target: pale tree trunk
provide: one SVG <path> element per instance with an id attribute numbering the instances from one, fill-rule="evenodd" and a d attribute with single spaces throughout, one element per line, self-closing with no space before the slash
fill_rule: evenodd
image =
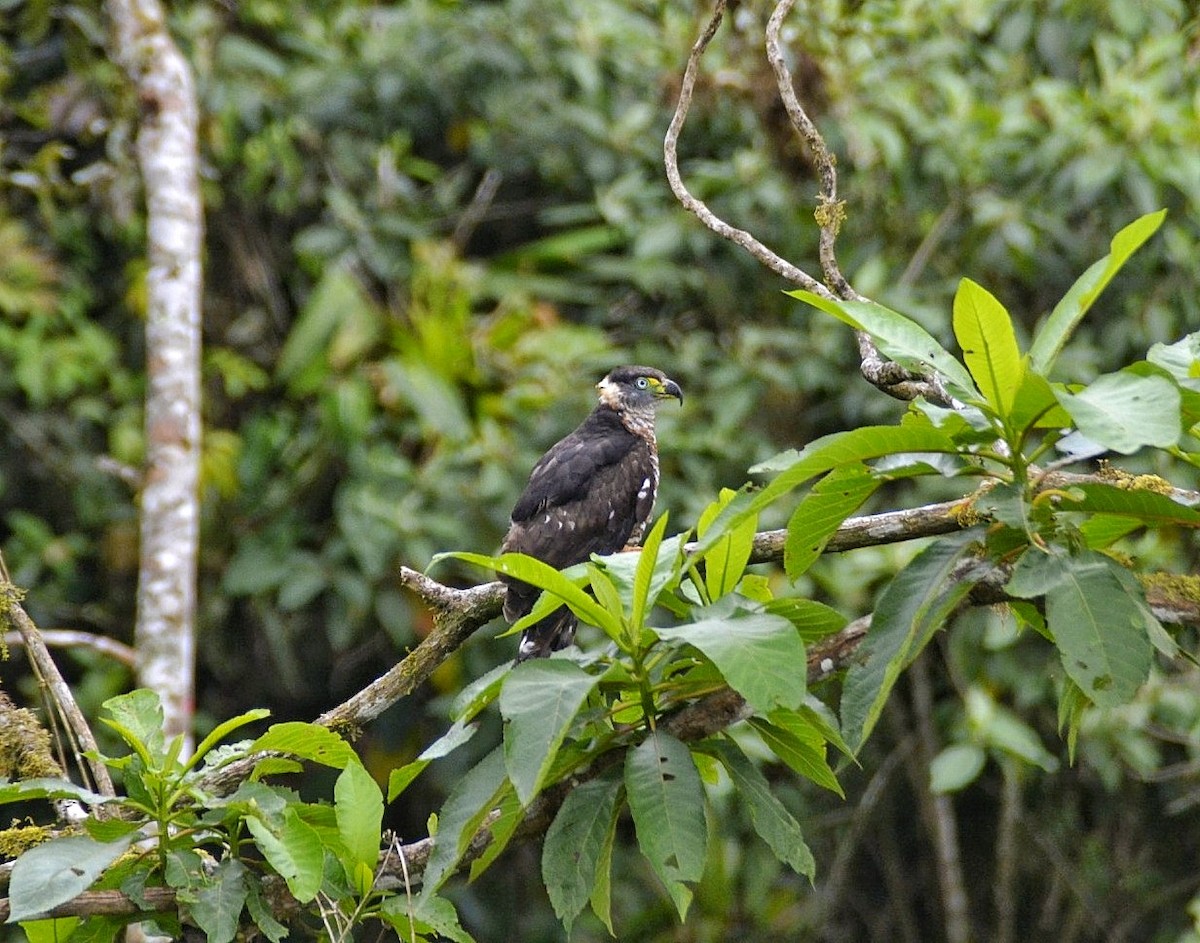
<path id="1" fill-rule="evenodd" d="M 163 700 L 168 736 L 182 732 L 190 743 L 194 688 L 196 581 L 199 515 L 201 261 L 203 216 L 199 187 L 197 144 L 197 107 L 191 69 L 167 30 L 164 9 L 158 0 L 105 0 L 112 23 L 115 56 L 135 86 L 140 112 L 137 151 L 146 196 L 148 247 L 146 349 L 148 381 L 145 424 L 147 455 L 141 499 L 141 543 L 135 643 L 138 654 L 138 683 L 157 692 Z"/>

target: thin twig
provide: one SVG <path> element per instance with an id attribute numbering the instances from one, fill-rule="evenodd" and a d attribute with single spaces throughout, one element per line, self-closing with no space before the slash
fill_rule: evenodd
<path id="1" fill-rule="evenodd" d="M 113 659 L 132 669 L 136 664 L 136 653 L 133 648 L 115 639 L 102 635 L 78 630 L 56 629 L 41 630 L 42 639 L 48 648 L 86 648 Z M 24 640 L 19 633 L 11 632 L 3 635 L 3 644 L 15 647 Z"/>
<path id="2" fill-rule="evenodd" d="M 970 909 L 959 843 L 956 812 L 951 797 L 943 793 L 935 793 L 930 789 L 927 776 L 922 775 L 922 781 L 914 784 L 927 818 L 936 851 L 935 860 L 941 891 L 941 903 L 945 924 L 945 935 L 948 943 L 967 943 L 971 938 Z M 933 718 L 933 704 L 932 685 L 928 665 L 929 654 L 927 649 L 911 663 L 909 674 L 921 771 L 928 770 L 939 749 Z"/>
<path id="3" fill-rule="evenodd" d="M 683 182 L 678 163 L 678 139 L 685 123 L 694 92 L 699 70 L 699 62 L 721 23 L 726 5 L 725 0 L 717 0 L 712 17 L 695 43 L 688 58 L 675 110 L 664 140 L 664 159 L 666 175 L 672 191 L 683 206 L 717 235 L 742 247 L 769 269 L 789 281 L 825 298 L 834 298 L 832 292 L 816 279 L 772 251 L 748 232 L 735 228 L 721 219 L 701 200 L 693 195 Z"/>

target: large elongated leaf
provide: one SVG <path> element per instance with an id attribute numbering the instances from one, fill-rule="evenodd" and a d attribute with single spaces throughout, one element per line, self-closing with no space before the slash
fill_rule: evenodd
<path id="1" fill-rule="evenodd" d="M 944 431 L 927 424 L 912 423 L 898 426 L 870 426 L 828 435 L 813 441 L 799 451 L 789 450 L 751 468 L 753 474 L 779 473 L 760 491 L 740 491 L 717 516 L 704 536 L 698 540 L 694 552 L 705 553 L 730 529 L 809 480 L 840 466 L 854 464 L 887 455 L 912 452 L 955 453 L 960 450 L 951 436 Z"/>
<path id="2" fill-rule="evenodd" d="M 622 785 L 619 771 L 611 770 L 606 774 L 578 786 L 569 793 L 546 834 L 541 863 L 543 880 L 556 914 L 563 923 L 569 938 L 572 923 L 587 903 L 595 887 L 597 870 L 602 858 L 607 837 L 612 829 L 617 814 Z"/>
<path id="3" fill-rule="evenodd" d="M 1030 350 L 1031 366 L 1039 373 L 1048 374 L 1058 355 L 1080 321 L 1113 277 L 1135 252 L 1161 226 L 1166 214 L 1166 209 L 1143 216 L 1124 227 L 1112 239 L 1110 253 L 1089 267 L 1072 286 L 1056 306 L 1035 337 Z"/>
<path id="4" fill-rule="evenodd" d="M 347 763 L 355 761 L 357 757 L 350 745 L 334 732 L 323 726 L 302 722 L 286 722 L 273 725 L 251 745 L 251 751 L 277 751 L 339 769 L 344 768 Z"/>
<path id="5" fill-rule="evenodd" d="M 453 558 L 494 570 L 498 573 L 524 581 L 563 601 L 579 618 L 602 629 L 611 638 L 618 638 L 621 633 L 620 615 L 609 612 L 581 588 L 554 568 L 535 558 L 516 553 L 507 553 L 495 557 L 465 552 L 454 552 L 438 555 L 435 559 Z"/>
<path id="6" fill-rule="evenodd" d="M 8 890 L 10 913 L 7 923 L 16 923 L 42 914 L 72 899 L 88 889 L 108 866 L 130 846 L 132 835 L 113 842 L 101 843 L 85 836 L 71 836 L 53 840 L 30 849 L 18 857 L 13 867 Z"/>
<path id="7" fill-rule="evenodd" d="M 1200 526 L 1200 510 L 1176 501 L 1168 495 L 1142 488 L 1124 488 L 1102 483 L 1093 483 L 1074 486 L 1063 496 L 1062 505 L 1067 509 L 1132 518 L 1149 526 L 1166 525 Z"/>
<path id="8" fill-rule="evenodd" d="M 727 531 L 711 548 L 705 555 L 704 578 L 710 599 L 717 599 L 732 591 L 737 585 L 743 574 L 752 550 L 757 521 L 756 515 L 751 515 Z M 730 489 L 722 489 L 718 499 L 707 507 L 699 519 L 697 532 L 699 537 L 704 538 L 720 512 L 736 497 L 737 493 Z"/>
<path id="9" fill-rule="evenodd" d="M 185 769 L 191 769 L 197 763 L 224 738 L 241 727 L 270 716 L 270 710 L 262 708 L 256 708 L 224 721 L 215 727 L 204 739 L 196 749 L 193 755 L 185 765 Z"/>
<path id="10" fill-rule="evenodd" d="M 1181 399 L 1179 389 L 1171 380 L 1159 375 L 1142 376 L 1126 369 L 1117 373 L 1101 376 L 1077 394 L 1056 389 L 1056 398 L 1087 439 L 1123 454 L 1130 454 L 1144 446 L 1164 448 L 1176 444 L 1182 434 Z"/>
<path id="11" fill-rule="evenodd" d="M 713 662 L 730 686 L 740 693 L 757 712 L 766 713 L 778 707 L 796 708 L 803 703 L 806 691 L 807 668 L 804 644 L 796 628 L 786 618 L 768 613 L 734 609 L 726 616 L 722 615 L 688 624 L 653 630 L 662 638 L 680 640 L 694 646 Z"/>
<path id="12" fill-rule="evenodd" d="M 961 363 L 943 347 L 920 325 L 906 316 L 873 302 L 861 302 L 826 299 L 802 289 L 787 293 L 831 315 L 857 330 L 865 331 L 874 338 L 881 353 L 913 372 L 924 373 L 931 367 L 947 380 L 956 396 L 962 399 L 971 400 L 980 398 L 970 375 Z"/>
<path id="13" fill-rule="evenodd" d="M 1021 384 L 1024 369 L 1011 318 L 1002 304 L 988 291 L 970 279 L 964 278 L 960 282 L 953 304 L 953 328 L 971 374 L 987 402 L 999 416 L 1006 417 L 1011 413 L 1018 388 Z"/>
<path id="14" fill-rule="evenodd" d="M 837 468 L 816 484 L 796 508 L 788 522 L 785 546 L 785 570 L 790 579 L 795 580 L 807 570 L 819 557 L 828 541 L 842 523 L 862 505 L 882 483 L 882 479 L 875 477 L 860 462 Z"/>
<path id="15" fill-rule="evenodd" d="M 762 738 L 767 747 L 785 764 L 800 775 L 844 798 L 844 792 L 827 760 L 825 739 L 814 727 L 793 711 L 774 711 L 768 719 L 753 716 L 749 721 Z"/>
<path id="16" fill-rule="evenodd" d="M 625 766 L 625 784 L 639 846 L 666 887 L 676 906 L 681 920 L 685 918 L 693 894 L 684 882 L 697 882 L 703 874 L 707 843 L 707 833 L 702 782 L 687 747 L 677 739 L 660 730 L 651 732 L 645 741 L 628 753 Z"/>
<path id="17" fill-rule="evenodd" d="M 601 568 L 614 584 L 622 603 L 623 608 L 632 611 L 635 599 L 640 592 L 644 592 L 644 612 L 648 612 L 665 589 L 678 577 L 681 567 L 682 548 L 686 535 L 681 534 L 662 540 L 654 554 L 650 554 L 648 547 L 632 552 L 622 552 L 594 558 L 591 565 Z M 648 585 L 639 590 L 636 585 L 639 573 L 648 562 L 653 564 Z"/>
<path id="18" fill-rule="evenodd" d="M 235 858 L 229 858 L 220 862 L 210 881 L 204 883 L 197 892 L 195 902 L 190 905 L 191 915 L 204 934 L 208 943 L 228 943 L 236 937 L 241 912 L 247 898 L 247 890 L 245 880 L 246 869 L 243 863 Z"/>
<path id="19" fill-rule="evenodd" d="M 502 792 L 507 786 L 503 747 L 497 747 L 458 780 L 448 796 L 438 817 L 438 829 L 423 877 L 422 899 L 432 896 L 451 874 L 461 858 L 477 824 L 494 808 Z"/>
<path id="20" fill-rule="evenodd" d="M 663 541 L 668 516 L 664 513 L 646 537 L 635 571 L 634 584 L 631 612 L 631 622 L 635 632 L 640 631 L 646 615 L 653 603 L 650 596 L 660 548 Z"/>
<path id="21" fill-rule="evenodd" d="M 472 738 L 478 729 L 478 725 L 456 720 L 445 734 L 424 750 L 416 759 L 401 767 L 392 770 L 389 775 L 387 795 L 387 803 L 394 802 L 420 773 L 435 759 L 445 756 Z M 509 666 L 504 664 L 503 669 L 507 672 Z"/>
<path id="22" fill-rule="evenodd" d="M 350 859 L 346 864 L 348 875 L 355 884 L 360 894 L 366 894 L 373 886 L 374 872 L 380 851 L 383 808 L 383 796 L 379 786 L 359 761 L 348 764 L 336 780 L 334 790 L 334 805 L 338 831 Z"/>
<path id="23" fill-rule="evenodd" d="M 856 754 L 873 728 L 899 675 L 916 657 L 974 585 L 968 573 L 952 579 L 955 570 L 968 554 L 975 535 L 968 531 L 955 536 L 941 539 L 924 550 L 892 580 L 879 599 L 864 644 L 866 661 L 851 668 L 846 677 L 842 700 L 843 735 Z"/>
<path id="24" fill-rule="evenodd" d="M 713 745 L 714 752 L 729 774 L 745 806 L 749 812 L 754 829 L 780 860 L 798 873 L 812 880 L 815 876 L 816 868 L 815 860 L 804 839 L 800 825 L 787 809 L 772 793 L 765 777 L 734 743 L 722 739 Z"/>
<path id="25" fill-rule="evenodd" d="M 1005 590 L 1021 598 L 1045 597 L 1047 625 L 1054 638 L 1067 674 L 1090 700 L 1103 707 L 1115 706 L 1128 701 L 1148 676 L 1152 647 L 1150 636 L 1153 620 L 1136 584 L 1112 559 L 1090 550 L 1073 557 L 1063 553 L 1046 553 L 1030 547 L 1017 562 Z"/>
<path id="26" fill-rule="evenodd" d="M 89 805 L 99 805 L 113 800 L 66 780 L 46 777 L 0 783 L 0 804 L 38 799 L 74 799 Z"/>
<path id="27" fill-rule="evenodd" d="M 599 676 L 588 674 L 571 662 L 558 659 L 537 659 L 518 664 L 506 679 L 499 697 L 499 708 L 505 721 L 504 742 L 504 758 L 509 777 L 522 804 L 527 804 L 539 791 L 573 720 L 589 694 L 599 682 Z"/>
<path id="28" fill-rule="evenodd" d="M 267 861 L 284 879 L 293 896 L 303 904 L 315 898 L 323 880 L 324 849 L 318 831 L 301 819 L 294 807 L 288 807 L 280 819 L 271 821 L 253 816 L 245 817 L 246 825 Z"/>

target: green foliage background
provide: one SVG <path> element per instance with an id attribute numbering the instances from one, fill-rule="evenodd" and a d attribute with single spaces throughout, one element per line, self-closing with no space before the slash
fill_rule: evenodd
<path id="1" fill-rule="evenodd" d="M 759 460 L 828 432 L 895 418 L 901 409 L 858 380 L 849 332 L 781 294 L 784 285 L 677 208 L 661 173 L 661 140 L 701 11 L 682 3 L 544 0 L 366 5 L 349 0 L 174 4 L 174 30 L 198 72 L 208 221 L 200 709 L 208 724 L 264 704 L 279 717 L 310 718 L 377 675 L 430 627 L 393 575 L 450 548 L 492 552 L 531 462 L 590 407 L 592 383 L 615 361 L 656 363 L 684 385 L 687 409 L 661 418 L 664 472 L 660 506 L 682 525 Z M 838 155 L 848 216 L 840 241 L 843 266 L 858 290 L 950 337 L 950 298 L 963 273 L 988 286 L 1017 317 L 1020 341 L 1126 221 L 1167 206 L 1164 228 L 1117 278 L 1059 363 L 1059 375 L 1086 381 L 1200 325 L 1200 25 L 1184 0 L 922 0 L 812 0 L 794 13 L 789 30 L 799 88 Z M 9 0 L 0 30 L 0 548 L 39 625 L 82 627 L 130 640 L 136 567 L 136 499 L 113 467 L 141 457 L 142 216 L 131 149 L 136 106 L 106 55 L 99 4 Z M 987 771 L 956 799 L 973 903 L 989 915 L 989 874 L 1011 859 L 1029 904 L 1017 917 L 1028 936 L 1187 940 L 1196 891 L 1196 675 L 1157 676 L 1132 705 L 1085 728 L 1073 767 L 1058 736 L 1046 656 L 989 613 L 976 613 L 945 637 L 935 672 L 935 719 L 942 742 L 986 747 Z M 920 939 L 939 925 L 930 837 L 913 811 L 927 771 L 907 761 L 910 695 L 891 705 L 858 770 L 845 770 L 846 803 L 767 767 L 778 796 L 801 818 L 819 867 L 815 894 L 735 825 L 709 843 L 710 861 L 688 924 L 691 939 Z M 760 41 L 767 10 L 742 6 L 711 49 L 680 152 L 686 179 L 718 214 L 815 269 L 814 179 L 779 107 Z M 402 703 L 366 733 L 365 758 L 378 772 L 414 757 L 444 726 L 444 697 L 512 654 L 510 641 L 477 639 L 441 671 L 425 703 Z M 481 940 L 558 938 L 532 853 L 511 852 L 514 866 L 458 892 L 464 919 Z M 903 547 L 820 561 L 802 587 L 847 613 L 866 611 L 875 591 L 914 551 Z M 630 939 L 677 939 L 673 912 L 620 836 L 614 900 Z M 412 837 L 477 751 L 412 788 L 394 826 Z M 90 655 L 70 664 L 87 708 L 129 683 L 124 673 Z M 1197 564 L 1188 536 L 1167 529 L 1133 548 L 1141 558 L 1184 573 Z M 1025 856 L 997 846 L 999 796 L 1015 795 Z M 881 508 L 933 499 L 936 489 L 893 484 L 873 500 Z M 14 663 L 3 668 L 7 687 L 30 684 Z M 582 920 L 574 938 L 600 938 L 600 924 Z"/>

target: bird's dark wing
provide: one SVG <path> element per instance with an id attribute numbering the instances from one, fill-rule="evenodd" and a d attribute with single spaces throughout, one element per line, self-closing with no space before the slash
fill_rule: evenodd
<path id="1" fill-rule="evenodd" d="M 606 468 L 620 463 L 642 440 L 628 431 L 620 422 L 605 415 L 592 414 L 581 426 L 550 449 L 533 468 L 528 484 L 514 506 L 511 517 L 514 522 L 524 522 L 549 508 L 565 506 L 583 498 L 596 477 Z"/>

